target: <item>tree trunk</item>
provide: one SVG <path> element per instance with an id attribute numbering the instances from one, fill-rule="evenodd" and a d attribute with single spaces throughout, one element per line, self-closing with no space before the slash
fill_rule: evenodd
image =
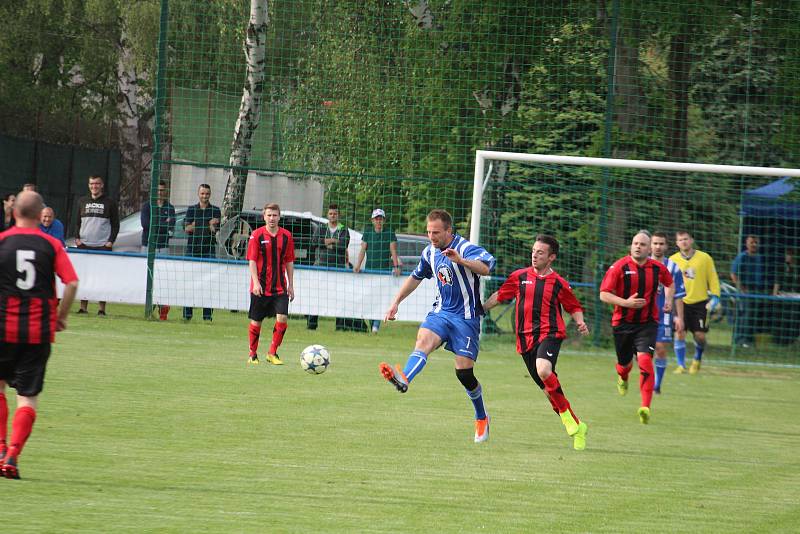
<path id="1" fill-rule="evenodd" d="M 139 134 L 140 107 L 138 98 L 139 88 L 139 76 L 136 69 L 134 53 L 128 38 L 126 21 L 122 19 L 120 38 L 118 44 L 117 83 L 118 83 L 117 106 L 119 114 L 119 123 L 118 132 L 121 157 L 121 176 L 119 204 L 121 213 L 128 213 L 137 209 L 141 203 L 141 192 L 149 176 L 143 175 L 143 152 Z"/>
<path id="2" fill-rule="evenodd" d="M 668 65 L 669 87 L 673 103 L 672 118 L 668 121 L 667 134 L 667 146 L 666 154 L 669 159 L 675 161 L 688 161 L 688 118 L 689 96 L 689 77 L 692 59 L 690 37 L 687 32 L 682 31 L 671 37 Z"/>
<path id="3" fill-rule="evenodd" d="M 268 0 L 251 0 L 250 17 L 244 48 L 247 67 L 247 75 L 243 91 L 239 113 L 234 132 L 229 161 L 230 167 L 222 208 L 222 224 L 239 214 L 242 210 L 248 171 L 247 167 L 249 163 L 252 149 L 252 139 L 259 122 L 265 79 L 265 48 L 268 22 Z"/>

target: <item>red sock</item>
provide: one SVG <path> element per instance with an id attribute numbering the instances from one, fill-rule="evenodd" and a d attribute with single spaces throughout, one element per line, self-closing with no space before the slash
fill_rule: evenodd
<path id="1" fill-rule="evenodd" d="M 650 407 L 653 393 L 655 379 L 654 374 L 653 361 L 652 356 L 646 353 L 638 353 L 637 358 L 640 371 L 640 390 L 642 401 L 642 406 Z"/>
<path id="2" fill-rule="evenodd" d="M 559 381 L 555 373 L 552 373 L 547 379 L 543 381 L 545 385 L 545 389 L 551 401 L 551 403 L 556 409 L 559 414 L 569 410 L 576 422 L 580 422 L 577 417 L 571 409 L 570 404 L 564 394 Z"/>
<path id="3" fill-rule="evenodd" d="M 166 305 L 161 305 L 159 308 L 159 316 L 160 320 L 165 321 L 167 320 L 169 311 L 170 311 L 170 306 Z"/>
<path id="4" fill-rule="evenodd" d="M 8 412 L 8 407 L 6 397 L 4 393 L 0 392 L 0 453 L 1 455 L 6 447 L 7 432 Z"/>
<path id="5" fill-rule="evenodd" d="M 616 365 L 616 369 L 617 373 L 622 379 L 627 381 L 628 379 L 629 374 L 632 368 L 632 364 L 630 364 L 626 367 L 621 366 L 618 362 Z"/>
<path id="6" fill-rule="evenodd" d="M 272 340 L 269 351 L 269 354 L 277 354 L 277 350 L 282 342 L 285 332 L 287 328 L 287 323 L 281 323 L 276 321 L 273 331 L 273 335 Z"/>
<path id="7" fill-rule="evenodd" d="M 36 417 L 36 412 L 31 406 L 24 406 L 17 409 L 13 417 L 11 437 L 9 444 L 9 456 L 18 456 L 21 452 L 27 440 L 31 433 Z"/>
<path id="8" fill-rule="evenodd" d="M 249 325 L 249 341 L 250 355 L 254 355 L 257 354 L 257 351 L 261 329 L 261 325 L 255 325 L 251 323 Z"/>

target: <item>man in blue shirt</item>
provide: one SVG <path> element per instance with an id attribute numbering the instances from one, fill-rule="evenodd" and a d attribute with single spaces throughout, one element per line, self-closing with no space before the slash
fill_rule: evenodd
<path id="1" fill-rule="evenodd" d="M 423 251 L 418 265 L 400 288 L 385 316 L 385 321 L 395 320 L 400 303 L 418 287 L 422 280 L 436 277 L 436 297 L 433 307 L 419 328 L 415 347 L 402 370 L 398 364 L 394 369 L 387 363 L 383 362 L 379 366 L 383 377 L 402 393 L 406 392 L 410 383 L 424 368 L 429 354 L 444 344 L 446 349 L 455 354 L 455 373 L 473 404 L 475 411 L 475 443 L 486 441 L 489 436 L 489 418 L 484 405 L 481 385 L 475 377 L 473 370 L 479 351 L 480 318 L 484 313 L 480 298 L 480 276 L 487 276 L 495 266 L 496 259 L 484 249 L 453 233 L 452 217 L 446 210 L 434 209 L 427 215 L 427 235 L 431 242 Z"/>
<path id="2" fill-rule="evenodd" d="M 220 208 L 210 203 L 211 191 L 210 185 L 204 183 L 198 187 L 198 203 L 188 207 L 184 220 L 184 229 L 188 235 L 187 256 L 198 258 L 212 258 L 216 257 L 215 238 L 219 228 L 221 213 Z M 193 316 L 193 308 L 184 306 L 183 313 L 184 321 L 190 321 Z M 203 308 L 203 320 L 212 321 L 213 310 L 209 308 Z"/>
<path id="3" fill-rule="evenodd" d="M 45 233 L 59 240 L 64 246 L 65 242 L 65 235 L 63 223 L 59 220 L 55 218 L 54 210 L 50 207 L 46 207 L 42 210 L 41 219 L 40 230 Z"/>
<path id="4" fill-rule="evenodd" d="M 759 241 L 758 237 L 754 235 L 748 235 L 745 240 L 745 249 L 736 256 L 733 262 L 730 276 L 740 293 L 749 294 L 767 294 L 767 286 L 765 268 L 763 256 L 758 253 Z M 760 302 L 753 298 L 739 298 L 740 303 L 738 307 L 739 312 L 735 327 L 735 342 L 746 348 L 754 342 L 754 337 L 760 320 L 761 310 Z"/>
<path id="5" fill-rule="evenodd" d="M 158 185 L 158 197 L 151 217 L 151 208 L 149 199 L 143 204 L 140 214 L 140 220 L 142 227 L 142 234 L 141 241 L 143 253 L 147 253 L 148 239 L 151 238 L 151 218 L 153 223 L 152 232 L 152 238 L 155 244 L 156 253 L 168 254 L 168 242 L 174 231 L 176 219 L 176 214 L 174 206 L 169 201 L 169 190 L 166 182 L 160 181 Z"/>
<path id="6" fill-rule="evenodd" d="M 667 347 L 673 344 L 677 353 L 681 344 L 685 352 L 685 341 L 673 339 L 673 331 L 680 334 L 684 329 L 684 312 L 683 299 L 686 295 L 682 273 L 679 266 L 667 256 L 667 234 L 663 232 L 655 232 L 651 239 L 651 247 L 652 253 L 651 258 L 664 264 L 672 276 L 674 283 L 674 302 L 672 308 L 674 312 L 664 312 L 664 305 L 666 297 L 663 285 L 659 284 L 656 301 L 659 312 L 659 318 L 655 351 L 655 374 L 654 393 L 660 394 L 662 383 L 667 366 Z"/>

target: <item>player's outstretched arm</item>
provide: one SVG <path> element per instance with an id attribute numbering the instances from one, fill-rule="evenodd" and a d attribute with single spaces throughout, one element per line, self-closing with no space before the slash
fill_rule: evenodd
<path id="1" fill-rule="evenodd" d="M 446 249 L 442 253 L 454 263 L 461 265 L 480 276 L 488 276 L 491 270 L 489 265 L 488 265 L 481 260 L 476 259 L 472 260 L 463 258 L 455 249 Z"/>
<path id="2" fill-rule="evenodd" d="M 675 284 L 673 283 L 672 285 L 665 287 L 663 312 L 670 313 L 673 311 L 673 307 L 675 292 Z"/>
<path id="3" fill-rule="evenodd" d="M 263 290 L 259 281 L 257 268 L 257 264 L 255 260 L 249 260 L 248 264 L 252 282 L 252 293 L 257 296 L 262 296 Z"/>
<path id="4" fill-rule="evenodd" d="M 583 311 L 577 311 L 572 313 L 571 312 L 571 317 L 572 317 L 576 325 L 579 334 L 584 335 L 589 335 L 589 330 L 584 320 Z"/>
<path id="5" fill-rule="evenodd" d="M 56 324 L 56 330 L 59 331 L 66 329 L 67 324 L 67 320 L 71 306 L 74 301 L 77 291 L 78 285 L 78 281 L 73 281 L 65 285 L 61 301 L 59 306 Z"/>
<path id="6" fill-rule="evenodd" d="M 624 299 L 608 291 L 601 291 L 599 297 L 602 302 L 627 308 L 642 308 L 646 303 L 646 299 L 638 297 L 638 293 L 634 293 L 626 299 Z"/>
<path id="7" fill-rule="evenodd" d="M 488 312 L 489 310 L 493 308 L 499 304 L 498 297 L 498 292 L 496 291 L 489 297 L 483 305 L 484 310 Z"/>
<path id="8" fill-rule="evenodd" d="M 384 321 L 390 321 L 395 320 L 400 303 L 414 291 L 420 284 L 422 280 L 414 278 L 413 276 L 408 276 L 399 290 L 385 315 Z"/>

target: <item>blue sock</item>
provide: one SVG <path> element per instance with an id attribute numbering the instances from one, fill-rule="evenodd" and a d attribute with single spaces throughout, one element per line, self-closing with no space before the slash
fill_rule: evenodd
<path id="1" fill-rule="evenodd" d="M 472 402 L 474 406 L 476 419 L 483 419 L 487 417 L 482 395 L 482 388 L 479 383 L 477 387 L 471 391 L 467 391 L 468 396 Z"/>
<path id="2" fill-rule="evenodd" d="M 705 346 L 695 343 L 695 351 L 694 360 L 701 361 Z"/>
<path id="3" fill-rule="evenodd" d="M 677 364 L 682 367 L 686 367 L 685 363 L 686 349 L 686 345 L 685 340 L 674 340 L 674 348 Z"/>
<path id="4" fill-rule="evenodd" d="M 667 362 L 666 358 L 662 359 L 657 357 L 655 360 L 655 372 L 656 370 L 654 389 L 660 389 L 661 384 L 667 367 Z"/>
<path id="5" fill-rule="evenodd" d="M 415 349 L 409 356 L 403 372 L 410 383 L 417 374 L 422 371 L 427 362 L 427 355 L 423 352 Z"/>

